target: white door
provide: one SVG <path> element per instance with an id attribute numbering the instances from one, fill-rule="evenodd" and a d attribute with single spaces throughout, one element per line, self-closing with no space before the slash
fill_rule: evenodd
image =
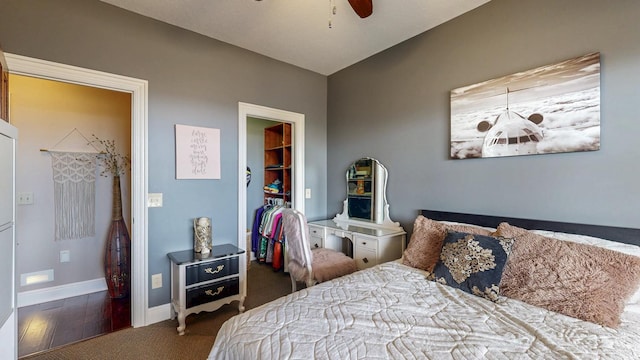
<path id="1" fill-rule="evenodd" d="M 15 139 L 17 135 L 17 129 L 0 119 L 0 290 L 0 338 L 0 359 L 17 359 L 17 314 L 15 310 L 15 286 L 14 282 L 15 260 L 15 244 L 14 219 L 15 203 L 14 198 L 15 186 L 14 182 L 15 178 Z"/>
<path id="2" fill-rule="evenodd" d="M 2 128 L 0 128 L 0 205 L 0 229 L 7 224 L 13 223 L 13 207 L 12 205 L 14 188 L 13 187 L 14 176 L 13 171 L 13 152 L 14 140 L 7 135 L 9 134 L 2 134 Z M 11 126 L 2 120 L 0 120 L 4 126 Z"/>

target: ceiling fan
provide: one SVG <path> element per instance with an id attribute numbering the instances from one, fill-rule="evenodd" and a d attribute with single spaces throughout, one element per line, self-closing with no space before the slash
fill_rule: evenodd
<path id="1" fill-rule="evenodd" d="M 362 18 L 365 18 L 371 15 L 373 10 L 372 7 L 372 0 L 348 0 L 349 3 L 357 15 Z"/>
<path id="2" fill-rule="evenodd" d="M 372 4 L 372 0 L 347 0 L 356 14 L 361 18 L 365 18 L 371 15 L 373 11 Z M 335 14 L 336 10 L 334 0 L 330 0 L 331 14 Z M 331 29 L 331 19 L 329 22 L 329 26 Z M 255 0 L 260 1 L 262 0 Z"/>

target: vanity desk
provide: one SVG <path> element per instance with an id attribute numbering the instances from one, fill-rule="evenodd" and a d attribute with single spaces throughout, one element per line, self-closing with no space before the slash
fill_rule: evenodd
<path id="1" fill-rule="evenodd" d="M 387 170 L 378 160 L 371 158 L 361 158 L 350 165 L 346 173 L 346 198 L 343 203 L 343 212 L 337 215 L 331 220 L 314 221 L 308 223 L 311 247 L 323 247 L 341 251 L 354 258 L 357 264 L 358 270 L 401 258 L 405 248 L 406 238 L 406 233 L 400 225 L 389 218 L 389 205 L 386 198 L 386 188 L 388 176 Z"/>
<path id="2" fill-rule="evenodd" d="M 384 228 L 366 227 L 366 224 L 356 225 L 347 223 L 337 222 L 333 220 L 323 220 L 308 223 L 310 237 L 310 241 L 313 247 L 323 247 L 345 252 L 349 256 L 351 249 L 353 257 L 356 261 L 358 269 L 364 269 L 385 262 L 395 260 L 401 258 L 405 246 L 406 234 L 402 228 Z M 348 239 L 353 247 L 347 249 L 346 243 L 342 239 Z"/>

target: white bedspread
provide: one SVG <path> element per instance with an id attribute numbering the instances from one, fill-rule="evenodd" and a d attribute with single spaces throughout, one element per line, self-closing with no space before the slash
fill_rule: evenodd
<path id="1" fill-rule="evenodd" d="M 221 328 L 208 359 L 476 359 L 640 359 L 640 314 L 625 311 L 619 329 L 612 329 L 555 313 L 504 297 L 496 303 L 426 280 L 423 272 L 403 265 L 398 262 L 390 262 L 302 290 L 229 319 Z"/>

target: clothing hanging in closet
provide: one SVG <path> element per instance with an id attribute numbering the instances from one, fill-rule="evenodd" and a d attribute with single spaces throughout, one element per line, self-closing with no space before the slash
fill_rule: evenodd
<path id="1" fill-rule="evenodd" d="M 282 211 L 286 206 L 267 204 L 255 210 L 254 222 L 252 228 L 252 251 L 256 254 L 257 262 L 271 264 L 276 271 L 283 267 L 284 260 L 284 233 L 282 230 L 281 221 Z"/>

